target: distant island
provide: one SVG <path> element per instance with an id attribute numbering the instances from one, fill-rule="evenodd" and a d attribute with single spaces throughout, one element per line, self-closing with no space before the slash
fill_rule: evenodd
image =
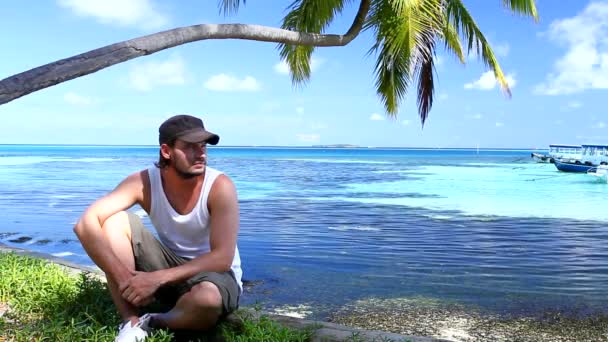
<path id="1" fill-rule="evenodd" d="M 357 148 L 361 147 L 359 145 L 345 144 L 331 144 L 329 145 L 312 145 L 313 148 Z"/>

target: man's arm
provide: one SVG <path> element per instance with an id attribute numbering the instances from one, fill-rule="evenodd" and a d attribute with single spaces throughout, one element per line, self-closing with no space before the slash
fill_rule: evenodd
<path id="1" fill-rule="evenodd" d="M 220 175 L 214 183 L 208 198 L 208 205 L 210 217 L 210 252 L 197 257 L 183 265 L 173 268 L 160 271 L 161 284 L 174 283 L 186 280 L 202 271 L 225 272 L 230 270 L 235 253 L 237 237 L 239 229 L 239 207 L 236 189 L 230 178 L 224 175 Z"/>
<path id="2" fill-rule="evenodd" d="M 129 176 L 124 180 L 110 193 L 99 199 L 88 207 L 75 226 L 74 231 L 78 237 L 87 253 L 100 268 L 118 284 L 123 283 L 133 275 L 134 270 L 130 270 L 124 265 L 120 261 L 114 253 L 101 228 L 108 217 L 127 209 L 137 203 L 142 203 L 143 197 L 143 175 L 145 171 L 142 171 Z"/>

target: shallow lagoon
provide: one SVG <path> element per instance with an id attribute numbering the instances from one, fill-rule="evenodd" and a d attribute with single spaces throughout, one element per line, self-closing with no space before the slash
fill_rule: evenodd
<path id="1" fill-rule="evenodd" d="M 358 149 L 244 148 L 210 148 L 210 165 L 224 171 L 232 177 L 238 187 L 242 213 L 239 243 L 246 280 L 250 281 L 243 299 L 244 304 L 260 303 L 267 307 L 287 310 L 291 307 L 310 317 L 325 317 L 348 304 L 368 298 L 406 298 L 419 297 L 478 307 L 494 312 L 531 312 L 557 308 L 585 308 L 603 310 L 607 305 L 608 275 L 608 212 L 601 206 L 608 190 L 608 185 L 596 182 L 585 175 L 560 173 L 550 164 L 536 164 L 529 157 L 529 151 Z M 109 191 L 127 174 L 152 165 L 157 155 L 155 147 L 18 146 L 0 146 L 0 209 L 0 242 L 53 254 L 83 264 L 91 264 L 73 235 L 71 227 L 85 207 L 97 197 Z M 135 208 L 136 212 L 145 217 L 145 213 Z"/>

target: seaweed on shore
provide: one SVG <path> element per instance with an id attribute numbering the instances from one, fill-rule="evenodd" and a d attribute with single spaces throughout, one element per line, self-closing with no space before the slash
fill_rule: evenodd
<path id="1" fill-rule="evenodd" d="M 373 298 L 358 301 L 345 306 L 331 317 L 332 322 L 373 330 L 383 330 L 401 334 L 430 336 L 455 341 L 571 341 L 608 341 L 608 314 L 604 312 L 574 309 L 549 309 L 534 315 L 525 316 L 492 314 L 474 307 L 470 307 L 455 303 L 443 302 L 427 298 L 416 297 L 412 298 L 379 299 Z"/>

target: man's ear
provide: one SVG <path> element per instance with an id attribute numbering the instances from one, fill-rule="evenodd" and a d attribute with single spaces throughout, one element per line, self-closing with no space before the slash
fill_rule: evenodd
<path id="1" fill-rule="evenodd" d="M 170 159 L 171 152 L 171 148 L 166 144 L 162 144 L 160 147 L 160 152 L 164 159 Z"/>

